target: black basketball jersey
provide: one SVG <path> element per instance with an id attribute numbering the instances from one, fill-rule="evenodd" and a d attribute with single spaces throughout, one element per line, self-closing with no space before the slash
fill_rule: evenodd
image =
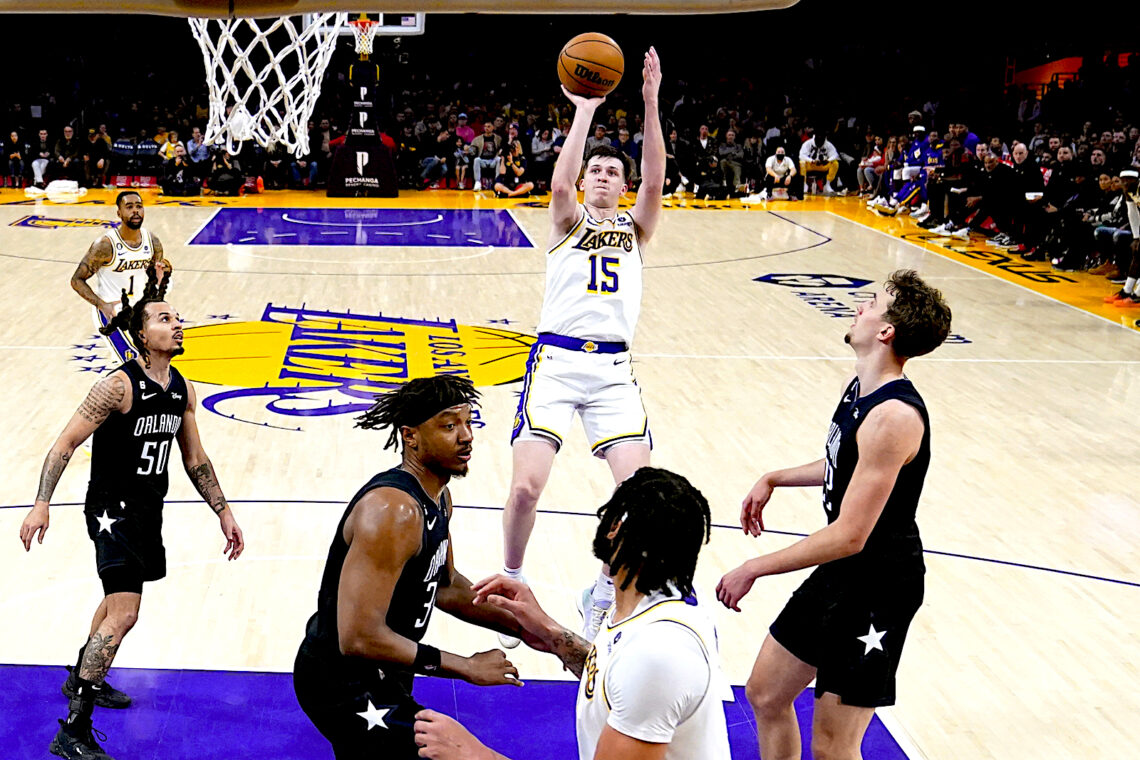
<path id="1" fill-rule="evenodd" d="M 439 586 L 446 583 L 449 526 L 445 509 L 427 494 L 415 476 L 397 466 L 373 477 L 350 501 L 339 523 L 331 544 L 318 596 L 318 611 L 308 622 L 306 638 L 320 654 L 351 662 L 362 658 L 350 658 L 340 654 L 337 621 L 337 601 L 341 572 L 349 548 L 344 538 L 344 527 L 357 502 L 367 493 L 377 488 L 388 487 L 406 492 L 416 500 L 423 512 L 423 524 L 420 550 L 407 561 L 398 579 L 387 611 L 386 622 L 389 628 L 397 634 L 417 642 L 424 636 L 433 610 Z M 369 667 L 376 668 L 376 662 L 367 660 Z"/>
<path id="2" fill-rule="evenodd" d="M 820 566 L 832 578 L 846 577 L 856 580 L 885 569 L 923 572 L 922 546 L 915 518 L 919 499 L 930 460 L 930 424 L 925 404 L 909 379 L 904 378 L 889 382 L 863 397 L 859 397 L 859 382 L 857 377 L 847 388 L 833 416 L 826 444 L 823 504 L 829 525 L 839 517 L 844 497 L 860 456 L 856 436 L 861 423 L 875 407 L 888 400 L 900 400 L 916 408 L 923 418 L 924 430 L 919 450 L 912 460 L 901 468 L 886 504 L 861 552 Z"/>
<path id="3" fill-rule="evenodd" d="M 91 469 L 88 496 L 160 507 L 168 489 L 168 464 L 188 401 L 187 383 L 177 369 L 170 367 L 170 382 L 166 388 L 148 377 L 137 361 L 131 360 L 116 368 L 127 375 L 133 397 L 128 413 L 112 412 L 93 434 Z"/>

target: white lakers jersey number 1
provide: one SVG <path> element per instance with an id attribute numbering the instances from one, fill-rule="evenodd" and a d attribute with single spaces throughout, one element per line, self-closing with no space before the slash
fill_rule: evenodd
<path id="1" fill-rule="evenodd" d="M 108 264 L 96 270 L 94 291 L 99 298 L 110 303 L 119 303 L 124 289 L 132 301 L 140 297 L 147 282 L 146 269 L 155 255 L 150 234 L 145 229 L 141 229 L 142 239 L 139 246 L 131 247 L 122 238 L 117 228 L 106 231 L 106 236 L 111 243 L 113 256 Z"/>
<path id="2" fill-rule="evenodd" d="M 631 343 L 639 314 L 642 295 L 642 259 L 633 218 L 626 212 L 619 212 L 611 219 L 596 220 L 590 217 L 585 207 L 579 203 L 579 218 L 566 236 L 551 248 L 547 257 L 545 296 L 538 331 L 589 340 Z"/>

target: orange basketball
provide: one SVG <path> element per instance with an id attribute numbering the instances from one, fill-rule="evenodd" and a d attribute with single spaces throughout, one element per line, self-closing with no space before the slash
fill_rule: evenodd
<path id="1" fill-rule="evenodd" d="M 616 42 L 608 36 L 597 33 L 585 33 L 572 38 L 562 49 L 558 58 L 558 74 L 563 85 L 572 93 L 587 97 L 601 97 L 613 91 L 620 81 L 624 70 L 624 56 Z"/>

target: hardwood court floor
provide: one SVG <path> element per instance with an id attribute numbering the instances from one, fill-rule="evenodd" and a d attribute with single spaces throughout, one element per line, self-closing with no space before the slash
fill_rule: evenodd
<path id="1" fill-rule="evenodd" d="M 911 758 L 1057 758 L 1125 756 L 1134 751 L 1140 628 L 1140 499 L 1135 495 L 1140 399 L 1140 337 L 1119 314 L 1098 314 L 1102 285 L 1084 276 L 1042 283 L 1035 267 L 984 255 L 984 245 L 946 248 L 904 220 L 876 220 L 850 199 L 744 208 L 736 203 L 674 203 L 646 255 L 645 298 L 633 355 L 654 435 L 654 463 L 684 473 L 709 497 L 717 527 L 698 567 L 699 590 L 708 598 L 721 574 L 755 553 L 778 548 L 825 524 L 817 491 L 780 491 L 765 515 L 770 534 L 749 540 L 736 527 L 740 500 L 762 471 L 818 459 L 831 414 L 854 363 L 842 339 L 855 305 L 891 270 L 911 266 L 942 288 L 955 312 L 952 341 L 907 369 L 931 409 L 934 456 L 919 514 L 928 564 L 926 601 L 909 634 L 895 707 L 880 712 Z M 181 369 L 198 384 L 202 438 L 246 535 L 249 549 L 238 563 L 224 564 L 215 521 L 176 466 L 166 513 L 170 577 L 147 590 L 140 619 L 115 664 L 123 667 L 288 672 L 343 503 L 371 474 L 396 462 L 380 434 L 353 430 L 351 412 L 386 383 L 431 371 L 468 371 L 485 394 L 470 476 L 452 486 L 460 510 L 452 527 L 458 568 L 473 579 L 498 570 L 501 560 L 500 512 L 511 471 L 508 435 L 541 301 L 547 214 L 541 203 L 518 204 L 429 191 L 394 201 L 345 201 L 292 192 L 184 206 L 148 196 L 146 226 L 160 237 L 176 268 L 169 299 L 191 323 Z M 89 460 L 78 455 L 60 483 L 45 544 L 25 555 L 16 538 L 47 450 L 100 371 L 114 365 L 92 330 L 89 309 L 67 286 L 74 265 L 100 230 L 78 220 L 113 220 L 112 193 L 91 192 L 88 205 L 20 204 L 22 195 L 1 191 L 0 255 L 9 274 L 0 283 L 0 408 L 4 454 L 0 467 L 0 565 L 6 576 L 0 612 L 15 623 L 0 631 L 0 663 L 45 664 L 70 661 L 100 594 L 80 514 Z M 607 467 L 590 456 L 579 428 L 569 437 L 544 496 L 526 570 L 540 599 L 560 621 L 576 622 L 572 597 L 597 571 L 589 552 L 593 512 L 613 487 Z M 799 573 L 758 581 L 739 614 L 717 610 L 722 655 L 731 682 L 742 684 L 769 623 L 803 576 Z M 464 654 L 498 645 L 494 636 L 438 615 L 429 641 Z M 516 649 L 524 679 L 564 679 L 555 659 Z"/>

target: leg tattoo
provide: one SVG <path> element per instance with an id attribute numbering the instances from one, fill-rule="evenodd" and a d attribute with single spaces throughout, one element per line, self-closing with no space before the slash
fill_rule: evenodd
<path id="1" fill-rule="evenodd" d="M 91 637 L 85 650 L 79 675 L 83 679 L 97 684 L 102 683 L 113 661 L 121 642 L 116 642 L 114 634 L 103 634 L 96 632 Z"/>

